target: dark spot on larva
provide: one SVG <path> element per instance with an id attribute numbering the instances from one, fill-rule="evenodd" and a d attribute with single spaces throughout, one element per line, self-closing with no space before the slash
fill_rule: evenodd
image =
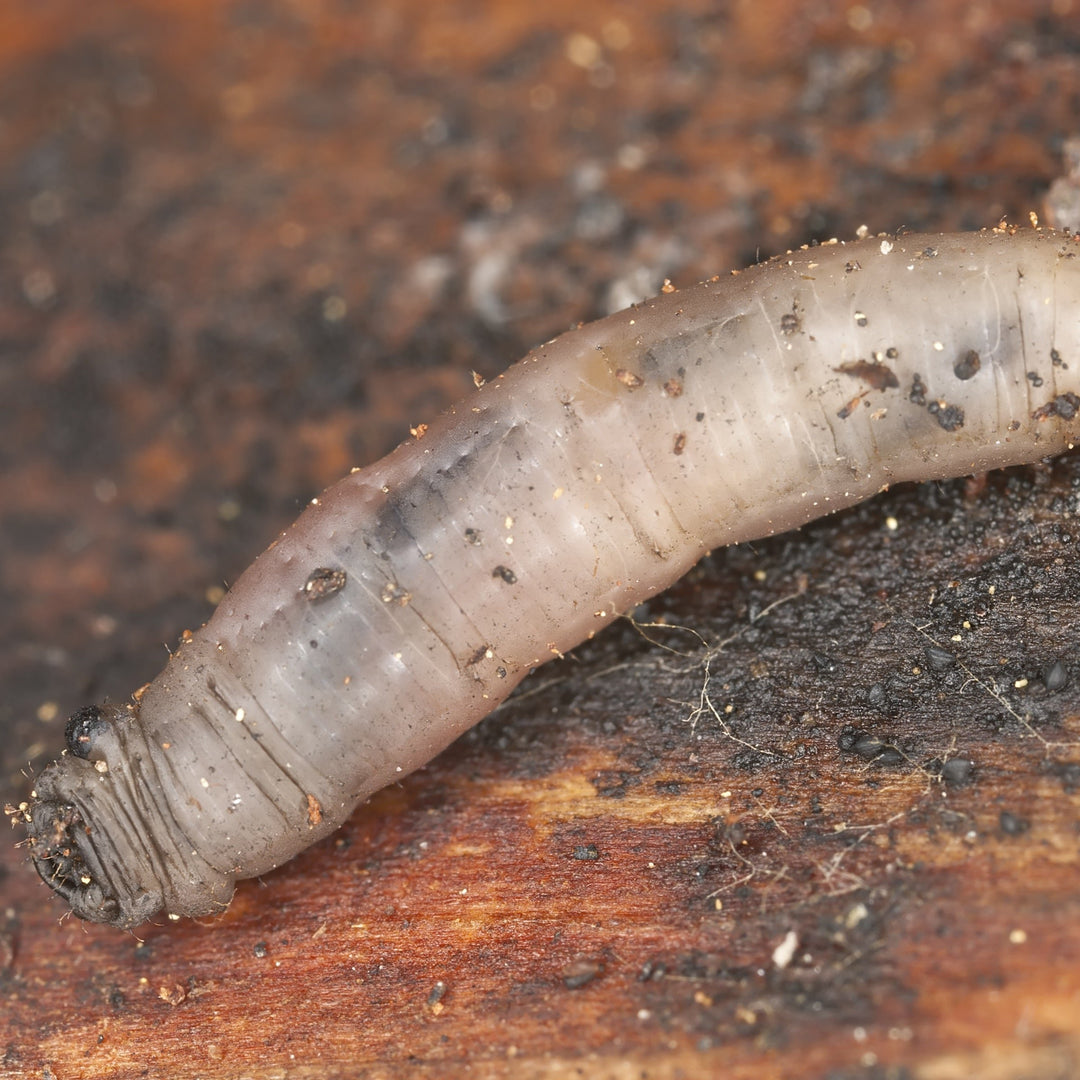
<path id="1" fill-rule="evenodd" d="M 956 662 L 956 658 L 954 654 L 939 647 L 933 646 L 928 646 L 924 650 L 929 666 L 933 669 L 939 672 L 944 672 L 952 668 Z"/>
<path id="2" fill-rule="evenodd" d="M 862 327 L 866 327 L 868 324 L 868 316 L 863 312 L 857 310 L 854 314 L 854 320 L 857 326 Z"/>
<path id="3" fill-rule="evenodd" d="M 507 671 L 505 667 L 501 667 L 496 668 L 496 674 L 498 678 L 503 679 L 507 678 Z"/>
<path id="4" fill-rule="evenodd" d="M 478 546 L 482 543 L 481 533 L 474 528 L 470 527 L 465 529 L 464 535 L 469 545 Z"/>
<path id="5" fill-rule="evenodd" d="M 1073 420 L 1080 411 L 1080 397 L 1073 393 L 1068 392 L 1058 396 L 1032 413 L 1032 419 L 1041 421 L 1055 416 L 1065 420 Z"/>
<path id="6" fill-rule="evenodd" d="M 927 258 L 932 258 L 937 256 L 938 252 L 936 248 L 932 247 L 927 247 L 922 250 L 921 254 Z"/>
<path id="7" fill-rule="evenodd" d="M 837 411 L 837 417 L 843 420 L 848 418 L 856 409 L 859 404 L 863 399 L 863 395 L 861 394 L 851 399 Z"/>
<path id="8" fill-rule="evenodd" d="M 954 374 L 959 380 L 967 380 L 971 378 L 980 370 L 981 364 L 981 360 L 979 354 L 974 350 L 968 350 L 958 359 L 953 368 Z"/>
<path id="9" fill-rule="evenodd" d="M 929 413 L 934 416 L 941 428 L 948 432 L 955 432 L 964 426 L 964 413 L 961 407 L 935 401 L 929 403 L 927 407 Z"/>
<path id="10" fill-rule="evenodd" d="M 640 387 L 645 383 L 641 376 L 626 369 L 621 368 L 616 370 L 615 377 L 620 383 L 630 389 L 635 389 Z"/>
<path id="11" fill-rule="evenodd" d="M 780 322 L 780 329 L 783 334 L 789 336 L 799 332 L 801 328 L 801 320 L 798 314 L 794 311 L 782 315 Z"/>
<path id="12" fill-rule="evenodd" d="M 1011 420 L 1006 429 L 1010 432 L 1015 432 L 1019 430 L 1022 426 L 1020 422 L 1016 420 Z"/>
<path id="13" fill-rule="evenodd" d="M 999 815 L 999 825 L 1002 833 L 1007 836 L 1014 837 L 1022 835 L 1030 829 L 1030 822 L 1025 818 L 1004 809 Z"/>
<path id="14" fill-rule="evenodd" d="M 683 392 L 683 388 L 678 379 L 672 378 L 664 382 L 663 389 L 667 397 L 678 398 Z"/>
<path id="15" fill-rule="evenodd" d="M 848 362 L 834 368 L 836 372 L 859 379 L 875 390 L 883 390 L 889 388 L 898 388 L 900 384 L 896 374 L 886 365 L 876 361 L 859 360 Z"/>
<path id="16" fill-rule="evenodd" d="M 479 663 L 487 657 L 491 651 L 490 646 L 485 644 L 480 646 L 473 654 L 467 663 L 467 666 L 474 666 Z"/>
<path id="17" fill-rule="evenodd" d="M 1054 366 L 1062 366 L 1063 364 L 1062 358 L 1059 352 L 1056 348 L 1051 348 L 1050 353 L 1051 361 Z"/>
<path id="18" fill-rule="evenodd" d="M 673 451 L 675 455 L 681 455 L 684 451 L 686 444 L 686 437 L 685 433 L 678 433 L 675 438 L 674 442 Z"/>
<path id="19" fill-rule="evenodd" d="M 1065 687 L 1068 681 L 1068 671 L 1064 663 L 1059 659 L 1046 667 L 1041 675 L 1046 689 L 1051 692 L 1057 691 Z"/>
<path id="20" fill-rule="evenodd" d="M 319 644 L 317 639 L 309 639 L 309 647 L 314 650 L 318 648 Z"/>
<path id="21" fill-rule="evenodd" d="M 573 859 L 580 861 L 597 861 L 599 858 L 599 852 L 595 845 L 590 843 L 585 845 L 576 845 L 573 852 Z"/>
<path id="22" fill-rule="evenodd" d="M 916 374 L 913 379 L 912 385 L 909 394 L 909 400 L 913 403 L 920 406 L 925 406 L 926 402 L 927 388 L 920 375 Z"/>
<path id="23" fill-rule="evenodd" d="M 1037 373 L 1033 371 L 1026 372 L 1026 377 L 1033 387 L 1037 388 L 1043 386 L 1044 380 Z"/>
<path id="24" fill-rule="evenodd" d="M 656 352 L 650 348 L 645 350 L 641 356 L 639 363 L 640 365 L 638 374 L 642 376 L 642 382 L 649 378 L 654 380 L 658 380 L 663 370 L 663 366 L 657 357 Z"/>
<path id="25" fill-rule="evenodd" d="M 262 959 L 268 955 L 268 944 L 264 941 L 259 941 L 253 947 L 253 954 L 255 958 Z"/>
<path id="26" fill-rule="evenodd" d="M 80 709 L 70 716 L 65 727 L 65 741 L 69 750 L 74 756 L 84 759 L 88 758 L 92 750 L 94 739 L 109 727 L 112 717 L 107 715 L 103 709 L 95 704 Z"/>
<path id="27" fill-rule="evenodd" d="M 342 590 L 346 584 L 347 576 L 345 570 L 329 568 L 316 568 L 309 576 L 303 587 L 303 594 L 312 601 L 324 600 Z"/>
<path id="28" fill-rule="evenodd" d="M 507 584 L 512 585 L 517 583 L 517 578 L 515 573 L 509 568 L 500 564 L 493 569 L 492 576 L 500 578 Z"/>
<path id="29" fill-rule="evenodd" d="M 897 359 L 899 356 L 899 350 L 894 346 L 886 348 L 885 355 L 887 359 Z"/>
<path id="30" fill-rule="evenodd" d="M 845 267 L 845 273 L 852 273 L 861 269 L 861 264 L 855 260 L 846 262 Z"/>
<path id="31" fill-rule="evenodd" d="M 700 422 L 704 420 L 706 415 L 704 412 L 698 412 L 695 417 L 696 422 Z"/>

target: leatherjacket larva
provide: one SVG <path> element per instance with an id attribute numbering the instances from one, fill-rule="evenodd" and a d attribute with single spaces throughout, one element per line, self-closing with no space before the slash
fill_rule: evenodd
<path id="1" fill-rule="evenodd" d="M 898 481 L 951 477 L 1038 459 L 1070 448 L 1080 425 L 1080 247 L 1069 232 L 1002 228 L 972 234 L 880 236 L 807 248 L 654 300 L 572 331 L 538 348 L 390 455 L 331 486 L 241 577 L 205 626 L 185 639 L 161 674 L 129 706 L 84 708 L 68 721 L 68 752 L 38 777 L 30 802 L 21 808 L 37 869 L 82 918 L 132 928 L 157 913 L 200 915 L 224 908 L 238 878 L 263 874 L 338 827 L 361 800 L 423 764 L 502 701 L 530 669 L 569 649 L 677 579 L 711 549 L 788 529 L 861 500 Z"/>

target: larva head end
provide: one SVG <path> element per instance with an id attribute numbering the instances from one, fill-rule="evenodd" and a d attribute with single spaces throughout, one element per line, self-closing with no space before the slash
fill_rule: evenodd
<path id="1" fill-rule="evenodd" d="M 106 705 L 82 708 L 70 718 L 66 730 L 67 752 L 38 775 L 30 801 L 18 810 L 29 832 L 29 851 L 39 875 L 82 919 L 127 929 L 139 926 L 164 909 L 178 915 L 194 916 L 223 911 L 233 892 L 234 876 L 211 865 L 199 853 L 197 840 L 184 833 L 173 812 L 176 804 L 187 805 L 188 790 L 162 786 L 161 777 L 174 778 L 167 769 L 158 770 L 154 759 L 159 747 L 142 726 L 139 707 Z"/>
<path id="2" fill-rule="evenodd" d="M 107 869 L 95 848 L 93 832 L 75 805 L 45 800 L 35 802 L 29 811 L 30 854 L 40 877 L 65 900 L 77 916 L 85 920 L 107 924 L 120 928 L 130 928 L 145 922 L 162 907 L 162 897 L 146 891 L 130 894 L 128 890 L 112 887 Z"/>

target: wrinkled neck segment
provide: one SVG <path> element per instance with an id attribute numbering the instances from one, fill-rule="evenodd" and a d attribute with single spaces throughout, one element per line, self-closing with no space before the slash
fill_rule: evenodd
<path id="1" fill-rule="evenodd" d="M 178 833 L 174 823 L 163 819 L 159 801 L 154 799 L 139 774 L 147 756 L 131 747 L 141 737 L 137 714 L 132 708 L 93 707 L 74 716 L 68 726 L 69 752 L 40 776 L 27 817 L 32 861 L 43 880 L 66 900 L 78 917 L 123 928 L 137 927 L 162 909 L 195 915 L 223 909 L 232 893 L 232 881 L 205 864 Z M 185 910 L 184 882 L 210 882 L 212 902 L 201 911 Z"/>
<path id="2" fill-rule="evenodd" d="M 117 854 L 113 831 L 99 798 L 89 798 L 85 804 L 69 789 L 61 799 L 53 799 L 39 789 L 30 813 L 31 858 L 40 877 L 63 898 L 80 918 L 126 928 L 138 925 L 157 912 L 162 905 L 161 893 L 132 879 L 144 877 L 136 867 L 124 864 Z"/>

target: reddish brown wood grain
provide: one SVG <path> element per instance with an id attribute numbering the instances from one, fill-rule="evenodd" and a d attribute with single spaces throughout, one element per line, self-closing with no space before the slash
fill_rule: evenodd
<path id="1" fill-rule="evenodd" d="M 0 14 L 0 202 L 6 223 L 0 254 L 0 665 L 5 799 L 26 794 L 25 769 L 60 749 L 65 712 L 106 694 L 121 698 L 159 669 L 163 645 L 208 615 L 211 599 L 322 484 L 383 452 L 469 385 L 638 284 L 689 281 L 806 239 L 871 227 L 971 228 L 1034 208 L 1077 113 L 1076 15 L 1066 4 L 670 5 L 210 5 L 144 2 L 10 6 Z M 957 483 L 903 491 L 791 537 L 719 554 L 639 619 L 674 622 L 694 633 L 621 627 L 540 674 L 526 692 L 427 769 L 363 807 L 339 836 L 262 882 L 247 882 L 221 920 L 146 928 L 138 938 L 66 921 L 13 846 L 0 864 L 0 1077 L 41 1077 L 730 1076 L 1066 1077 L 1080 1071 L 1077 844 L 1080 798 L 1076 462 L 992 477 L 981 492 Z M 699 637 L 725 646 L 705 670 Z M 878 738 L 900 761 L 867 760 Z"/>

